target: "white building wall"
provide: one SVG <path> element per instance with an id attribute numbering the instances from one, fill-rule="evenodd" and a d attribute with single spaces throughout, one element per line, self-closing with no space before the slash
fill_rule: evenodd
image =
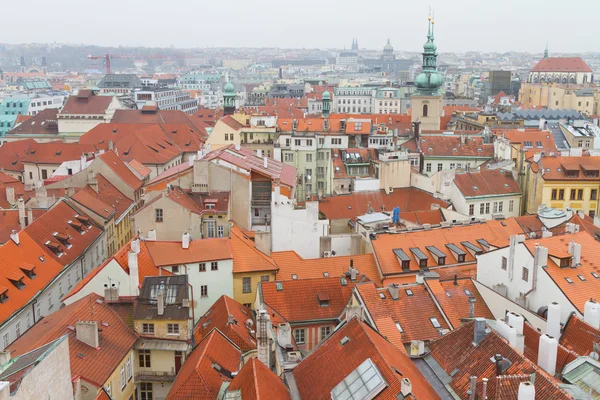
<path id="1" fill-rule="evenodd" d="M 132 296 L 138 293 L 132 290 L 131 283 L 129 276 L 117 262 L 113 258 L 108 264 L 81 288 L 77 293 L 63 301 L 64 305 L 69 305 L 90 294 L 91 293 L 95 293 L 101 296 L 104 296 L 105 284 L 109 286 L 113 284 L 119 289 L 119 296 Z"/>
<path id="2" fill-rule="evenodd" d="M 353 192 L 371 191 L 375 191 L 379 190 L 380 186 L 380 180 L 376 178 L 354 178 L 353 181 Z"/>

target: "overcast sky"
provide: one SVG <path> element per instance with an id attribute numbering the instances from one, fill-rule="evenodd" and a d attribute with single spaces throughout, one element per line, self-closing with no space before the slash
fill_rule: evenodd
<path id="1" fill-rule="evenodd" d="M 80 43 L 112 46 L 207 47 L 341 48 L 350 46 L 353 37 L 357 37 L 361 48 L 381 49 L 389 36 L 396 50 L 421 51 L 427 28 L 428 2 L 400 0 L 303 0 L 299 1 L 261 0 L 29 0 L 25 1 L 2 1 L 2 22 L 0 26 L 0 42 L 17 43 Z M 542 52 L 548 40 L 551 52 L 579 52 L 600 51 L 600 0 L 429 0 L 435 12 L 437 45 L 440 52 L 477 50 Z"/>

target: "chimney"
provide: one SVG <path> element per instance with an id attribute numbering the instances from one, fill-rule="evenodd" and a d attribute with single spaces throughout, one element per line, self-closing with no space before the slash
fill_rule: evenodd
<path id="1" fill-rule="evenodd" d="M 22 197 L 19 197 L 18 202 L 18 206 L 19 222 L 22 230 L 26 227 L 25 219 L 26 220 L 25 206 L 24 201 Z"/>
<path id="2" fill-rule="evenodd" d="M 99 346 L 99 342 L 98 325 L 96 321 L 78 321 L 76 324 L 76 338 L 87 345 L 97 349 Z"/>
<path id="3" fill-rule="evenodd" d="M 476 298 L 472 296 L 470 296 L 469 299 L 469 318 L 474 318 L 475 314 L 475 306 Z"/>
<path id="4" fill-rule="evenodd" d="M 536 260 L 536 264 L 535 267 L 539 269 L 540 268 L 547 266 L 548 258 L 548 250 L 546 247 L 540 246 L 536 246 L 535 249 L 535 253 L 534 255 Z"/>
<path id="5" fill-rule="evenodd" d="M 292 343 L 291 328 L 289 323 L 280 323 L 278 324 L 277 335 L 277 341 L 280 345 L 281 346 L 285 348 L 285 346 Z"/>
<path id="6" fill-rule="evenodd" d="M 513 347 L 517 347 L 517 332 L 515 328 L 509 325 L 499 318 L 496 322 L 496 331 L 510 343 Z"/>
<path id="7" fill-rule="evenodd" d="M 560 305 L 556 302 L 552 302 L 548 307 L 546 333 L 553 337 L 559 338 L 561 333 L 561 327 L 560 323 L 561 317 L 561 309 Z"/>
<path id="8" fill-rule="evenodd" d="M 484 339 L 487 334 L 486 329 L 486 320 L 483 318 L 476 318 L 474 324 L 474 341 L 475 345 L 477 345 Z"/>
<path id="9" fill-rule="evenodd" d="M 556 372 L 556 364 L 557 358 L 558 342 L 556 338 L 547 334 L 540 335 L 539 343 L 538 358 L 538 363 L 539 367 L 543 369 L 552 376 L 554 376 Z"/>
<path id="10" fill-rule="evenodd" d="M 118 300 L 119 295 L 118 292 L 118 287 L 114 284 L 113 283 L 110 287 L 106 284 L 105 283 L 104 296 L 105 300 L 108 301 L 114 301 Z"/>
<path id="11" fill-rule="evenodd" d="M 26 226 L 30 225 L 33 221 L 33 214 L 32 209 L 28 209 L 27 211 L 27 215 Z"/>
<path id="12" fill-rule="evenodd" d="M 469 389 L 467 393 L 469 397 L 469 400 L 475 400 L 476 398 L 476 393 L 477 377 L 475 376 L 470 376 L 469 382 L 470 381 L 469 385 Z"/>
<path id="13" fill-rule="evenodd" d="M 80 158 L 80 166 L 81 170 L 85 170 L 87 165 L 87 158 L 85 153 L 83 153 Z"/>
<path id="14" fill-rule="evenodd" d="M 185 249 L 189 249 L 191 239 L 190 234 L 186 232 L 182 236 L 182 248 Z"/>
<path id="15" fill-rule="evenodd" d="M 6 194 L 7 202 L 12 205 L 14 205 L 16 200 L 15 197 L 15 191 L 14 187 L 8 186 L 6 188 Z"/>
<path id="16" fill-rule="evenodd" d="M 518 400 L 535 400 L 535 389 L 534 384 L 528 381 L 526 382 L 521 382 L 519 386 L 518 395 Z"/>
<path id="17" fill-rule="evenodd" d="M 264 156 L 263 159 L 263 166 L 266 170 L 268 167 L 268 157 Z"/>
<path id="18" fill-rule="evenodd" d="M 0 353 L 0 366 L 6 365 L 11 359 L 11 352 L 6 350 L 1 352 Z"/>
<path id="19" fill-rule="evenodd" d="M 401 383 L 401 392 L 404 397 L 405 398 L 412 393 L 412 384 L 408 378 L 402 378 Z"/>
<path id="20" fill-rule="evenodd" d="M 148 237 L 145 239 L 148 241 L 156 241 L 156 230 L 150 230 L 148 233 Z"/>
<path id="21" fill-rule="evenodd" d="M 571 241 L 569 244 L 569 252 L 572 256 L 571 268 L 575 268 L 581 265 L 580 263 L 581 259 L 581 244 Z"/>
<path id="22" fill-rule="evenodd" d="M 348 269 L 349 274 L 350 274 L 351 281 L 355 281 L 357 277 L 359 271 L 353 267 L 353 259 L 350 259 L 350 265 Z"/>
<path id="23" fill-rule="evenodd" d="M 584 321 L 592 326 L 597 329 L 600 329 L 600 305 L 591 299 L 585 302 L 584 309 Z"/>
<path id="24" fill-rule="evenodd" d="M 140 241 L 138 238 L 131 240 L 131 251 L 137 254 L 141 253 L 140 252 Z"/>
<path id="25" fill-rule="evenodd" d="M 271 332 L 271 324 L 269 315 L 267 311 L 261 308 L 258 313 L 257 322 L 256 338 L 257 344 L 257 351 L 259 360 L 264 364 L 270 368 L 270 355 L 269 332 Z M 279 338 L 279 332 L 278 335 Z"/>
<path id="26" fill-rule="evenodd" d="M 134 296 L 138 296 L 139 292 L 139 278 L 138 259 L 138 255 L 134 252 L 129 251 L 128 254 L 128 259 L 129 275 L 130 281 L 131 291 L 130 295 Z"/>
<path id="27" fill-rule="evenodd" d="M 114 145 L 112 140 L 110 140 L 108 145 L 109 149 L 109 150 L 113 150 L 114 149 Z"/>
<path id="28" fill-rule="evenodd" d="M 483 378 L 482 381 L 483 385 L 482 392 L 482 397 L 480 398 L 487 400 L 487 390 L 488 378 Z"/>
<path id="29" fill-rule="evenodd" d="M 161 282 L 157 295 L 157 312 L 159 316 L 160 316 L 164 315 L 165 305 L 165 286 L 163 282 Z"/>
<path id="30" fill-rule="evenodd" d="M 19 238 L 19 234 L 16 230 L 12 230 L 12 231 L 10 235 L 11 240 L 17 245 L 19 245 L 20 242 Z"/>
<path id="31" fill-rule="evenodd" d="M 495 366 L 496 376 L 501 376 L 502 374 L 502 364 L 503 356 L 500 354 L 496 354 L 494 357 Z"/>
<path id="32" fill-rule="evenodd" d="M 399 285 L 397 284 L 391 284 L 388 286 L 388 290 L 390 295 L 393 300 L 398 300 L 399 298 Z"/>
<path id="33" fill-rule="evenodd" d="M 524 336 L 523 334 L 524 320 L 523 316 L 512 312 L 509 312 L 507 316 L 508 325 L 509 325 L 515 329 L 517 335 L 516 342 L 516 346 L 515 346 L 522 355 L 524 351 Z"/>
<path id="34" fill-rule="evenodd" d="M 233 315 L 234 314 L 228 314 L 228 318 L 227 325 L 231 325 L 236 323 L 236 321 Z"/>

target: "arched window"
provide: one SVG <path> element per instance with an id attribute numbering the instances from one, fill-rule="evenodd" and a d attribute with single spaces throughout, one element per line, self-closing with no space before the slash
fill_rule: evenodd
<path id="1" fill-rule="evenodd" d="M 583 83 L 587 83 L 587 75 L 584 75 L 583 79 Z"/>
<path id="2" fill-rule="evenodd" d="M 423 117 L 427 117 L 428 115 L 428 106 L 429 105 L 425 104 L 423 106 L 423 111 L 422 115 Z"/>

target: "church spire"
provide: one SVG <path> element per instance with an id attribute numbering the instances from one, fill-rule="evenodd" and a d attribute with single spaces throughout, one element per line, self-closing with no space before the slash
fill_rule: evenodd
<path id="1" fill-rule="evenodd" d="M 548 59 L 548 43 L 547 41 L 546 46 L 544 53 L 544 59 Z"/>

